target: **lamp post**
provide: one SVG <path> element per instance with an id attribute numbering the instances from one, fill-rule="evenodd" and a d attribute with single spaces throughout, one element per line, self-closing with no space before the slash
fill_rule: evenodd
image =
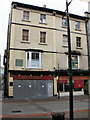
<path id="1" fill-rule="evenodd" d="M 70 120 L 73 120 L 73 89 L 72 76 L 72 65 L 71 52 L 71 46 L 70 33 L 70 29 L 69 18 L 69 14 L 68 7 L 72 1 L 72 0 L 69 2 L 67 1 L 69 0 L 66 0 L 66 10 L 67 24 L 67 28 L 68 42 L 68 65 L 69 69 L 68 67 L 69 79 L 69 105 L 70 109 L 69 107 L 70 111 L 69 109 L 70 113 Z"/>

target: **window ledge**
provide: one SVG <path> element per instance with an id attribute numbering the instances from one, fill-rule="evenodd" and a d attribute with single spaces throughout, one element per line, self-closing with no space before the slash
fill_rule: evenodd
<path id="1" fill-rule="evenodd" d="M 84 49 L 81 47 L 76 47 L 76 49 Z"/>
<path id="2" fill-rule="evenodd" d="M 29 67 L 24 68 L 27 70 L 31 69 L 29 70 L 34 70 L 32 69 L 37 70 L 42 70 L 44 69 L 40 68 Z"/>
<path id="3" fill-rule="evenodd" d="M 47 25 L 47 23 L 38 22 L 40 23 L 38 24 L 42 24 Z"/>
<path id="4" fill-rule="evenodd" d="M 68 48 L 68 45 L 62 45 L 62 47 L 64 47 Z"/>
<path id="5" fill-rule="evenodd" d="M 30 44 L 30 42 L 28 41 L 21 41 L 21 43 L 25 43 Z"/>
<path id="6" fill-rule="evenodd" d="M 47 43 L 39 43 L 39 45 L 47 45 Z"/>
<path id="7" fill-rule="evenodd" d="M 22 21 L 28 22 L 32 22 L 29 20 L 22 19 Z"/>
<path id="8" fill-rule="evenodd" d="M 67 28 L 67 26 L 60 26 L 63 28 Z"/>
<path id="9" fill-rule="evenodd" d="M 72 68 L 72 70 L 79 70 L 79 68 Z"/>
<path id="10" fill-rule="evenodd" d="M 77 29 L 75 28 L 76 31 L 81 31 L 81 29 Z"/>

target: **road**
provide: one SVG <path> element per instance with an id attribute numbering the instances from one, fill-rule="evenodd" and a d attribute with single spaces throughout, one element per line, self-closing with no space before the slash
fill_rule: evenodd
<path id="1" fill-rule="evenodd" d="M 69 98 L 67 97 L 62 97 L 59 99 L 56 97 L 52 97 L 50 98 L 41 99 L 37 99 L 29 100 L 31 99 L 21 100 L 7 99 L 3 99 L 2 104 L 2 115 L 5 117 L 26 117 L 24 118 L 33 117 L 42 117 L 46 118 L 44 117 L 50 118 L 51 114 L 51 113 L 56 112 L 64 112 L 66 113 L 65 116 L 67 119 L 69 116 Z M 74 99 L 73 103 L 74 105 L 74 117 L 77 118 L 88 118 L 88 97 L 84 95 L 82 96 L 75 96 Z"/>

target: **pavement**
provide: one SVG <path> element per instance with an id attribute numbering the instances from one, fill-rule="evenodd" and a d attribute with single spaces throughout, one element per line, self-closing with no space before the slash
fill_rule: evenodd
<path id="1" fill-rule="evenodd" d="M 26 120 L 30 119 L 33 120 L 31 119 L 41 120 L 45 119 L 46 120 L 52 120 L 52 113 L 61 115 L 61 113 L 65 113 L 65 118 L 66 120 L 70 118 L 69 113 L 69 96 L 60 96 L 60 99 L 59 99 L 55 96 L 53 97 L 44 98 L 40 99 L 41 98 L 37 99 L 24 99 L 24 100 L 9 98 L 10 99 L 6 98 L 3 98 L 2 101 L 2 115 L 0 115 L 0 117 L 3 117 L 2 120 L 6 119 L 7 120 L 12 120 L 16 119 L 18 120 L 22 119 L 20 120 L 26 119 Z M 89 120 L 89 114 L 90 110 L 88 106 L 90 99 L 89 100 L 89 95 L 74 95 L 73 99 L 74 107 L 74 120 Z M 55 120 L 57 119 L 55 118 L 54 118 Z M 62 120 L 64 119 L 59 119 Z"/>
<path id="2" fill-rule="evenodd" d="M 60 94 L 60 99 L 56 96 L 46 98 L 30 99 L 20 99 L 6 98 L 2 98 L 2 90 L 0 93 L 0 120 L 57 120 L 57 116 L 58 117 L 64 113 L 65 120 L 69 120 L 70 117 L 69 112 L 69 98 L 68 93 L 66 94 L 67 93 Z M 84 95 L 83 92 L 74 92 L 73 100 L 74 110 L 73 112 L 74 116 L 74 120 L 89 120 L 90 118 L 90 96 L 88 95 Z M 58 118 L 58 120 L 64 120 L 64 118 Z M 57 115 L 55 119 L 55 116 L 53 119 L 53 115 L 51 114 Z M 61 117 L 63 117 L 62 115 Z"/>

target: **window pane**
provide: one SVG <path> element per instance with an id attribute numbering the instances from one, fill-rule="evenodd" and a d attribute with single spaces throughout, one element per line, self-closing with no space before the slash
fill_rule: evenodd
<path id="1" fill-rule="evenodd" d="M 32 59 L 35 59 L 35 53 L 32 53 Z"/>
<path id="2" fill-rule="evenodd" d="M 67 19 L 62 19 L 62 26 L 67 27 Z"/>
<path id="3" fill-rule="evenodd" d="M 39 60 L 39 53 L 36 53 L 36 59 Z"/>
<path id="4" fill-rule="evenodd" d="M 78 67 L 78 56 L 72 56 L 72 68 L 77 69 Z"/>
<path id="5" fill-rule="evenodd" d="M 40 22 L 42 23 L 46 23 L 46 15 L 45 14 L 41 14 L 40 17 Z"/>
<path id="6" fill-rule="evenodd" d="M 80 22 L 76 21 L 75 24 L 75 29 L 80 29 Z"/>
<path id="7" fill-rule="evenodd" d="M 37 60 L 39 60 L 39 53 L 32 53 L 32 59 Z"/>
<path id="8" fill-rule="evenodd" d="M 31 67 L 34 67 L 39 68 L 39 53 L 32 53 L 32 58 L 31 63 Z"/>
<path id="9" fill-rule="evenodd" d="M 27 11 L 23 11 L 23 19 L 28 20 L 29 20 L 29 12 Z"/>
<path id="10" fill-rule="evenodd" d="M 24 30 L 23 28 L 22 33 L 22 40 L 24 41 L 28 41 L 28 36 L 29 30 Z"/>
<path id="11" fill-rule="evenodd" d="M 46 43 L 46 32 L 40 32 L 40 43 Z"/>
<path id="12" fill-rule="evenodd" d="M 27 53 L 27 67 L 30 67 L 30 64 L 29 53 Z"/>
<path id="13" fill-rule="evenodd" d="M 39 61 L 33 60 L 32 59 L 31 66 L 32 67 L 39 68 Z"/>
<path id="14" fill-rule="evenodd" d="M 29 59 L 29 53 L 27 53 L 27 59 Z"/>
<path id="15" fill-rule="evenodd" d="M 63 35 L 63 45 L 68 46 L 68 39 L 67 35 Z"/>
<path id="16" fill-rule="evenodd" d="M 41 68 L 41 53 L 33 52 L 27 52 L 27 55 L 26 53 L 27 56 L 26 55 L 27 60 L 26 63 L 28 64 L 26 66 L 29 68 Z"/>
<path id="17" fill-rule="evenodd" d="M 76 45 L 77 47 L 81 47 L 81 37 L 76 37 Z"/>

